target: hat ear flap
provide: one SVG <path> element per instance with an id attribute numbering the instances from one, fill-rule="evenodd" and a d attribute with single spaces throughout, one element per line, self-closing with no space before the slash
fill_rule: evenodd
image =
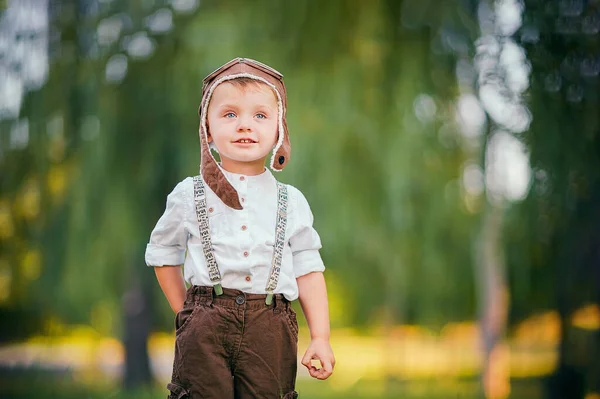
<path id="1" fill-rule="evenodd" d="M 274 148 L 270 166 L 275 171 L 281 171 L 286 166 L 290 159 L 291 147 L 287 125 L 285 118 L 283 118 L 281 126 L 282 128 L 278 140 L 278 142 Z"/>
<path id="2" fill-rule="evenodd" d="M 210 188 L 223 202 L 226 205 L 233 209 L 241 210 L 243 208 L 239 200 L 238 193 L 225 176 L 217 164 L 216 161 L 211 152 L 210 145 L 207 138 L 206 128 L 201 125 L 199 132 L 201 144 L 201 161 L 200 172 L 205 182 Z"/>

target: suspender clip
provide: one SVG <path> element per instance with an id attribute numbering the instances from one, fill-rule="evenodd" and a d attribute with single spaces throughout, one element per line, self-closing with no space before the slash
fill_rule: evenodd
<path id="1" fill-rule="evenodd" d="M 273 298 L 273 293 L 268 293 L 266 297 L 265 304 L 266 302 L 266 305 L 270 306 L 272 304 Z"/>
<path id="2" fill-rule="evenodd" d="M 219 283 L 218 283 L 212 287 L 216 295 L 219 296 L 223 294 L 223 289 L 221 284 Z"/>

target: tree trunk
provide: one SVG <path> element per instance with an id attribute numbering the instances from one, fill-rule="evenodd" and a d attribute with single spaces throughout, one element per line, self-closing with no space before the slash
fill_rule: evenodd
<path id="1" fill-rule="evenodd" d="M 509 370 L 508 359 L 509 352 L 506 344 L 502 342 L 505 334 L 508 310 L 508 296 L 500 238 L 502 228 L 503 210 L 498 206 L 488 204 L 483 218 L 482 230 L 476 246 L 477 256 L 475 264 L 480 306 L 480 325 L 483 350 L 483 361 L 481 377 L 481 382 L 485 398 L 506 398 L 510 392 Z"/>
<path id="2" fill-rule="evenodd" d="M 148 339 L 151 327 L 151 302 L 149 293 L 138 274 L 133 273 L 132 281 L 128 289 L 123 296 L 123 306 L 125 319 L 124 324 L 125 328 L 124 335 L 125 362 L 123 382 L 125 388 L 130 389 L 151 384 L 152 378 L 148 348 Z"/>

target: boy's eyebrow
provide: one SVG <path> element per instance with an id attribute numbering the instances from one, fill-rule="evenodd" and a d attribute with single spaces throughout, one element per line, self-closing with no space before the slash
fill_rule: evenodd
<path id="1" fill-rule="evenodd" d="M 218 107 L 221 108 L 238 108 L 238 106 L 233 104 L 225 103 L 223 104 L 219 104 Z"/>
<path id="2" fill-rule="evenodd" d="M 240 107 L 237 105 L 232 104 L 228 103 L 223 103 L 225 104 L 219 104 L 218 107 L 221 108 L 234 108 L 236 109 Z M 266 104 L 258 104 L 254 107 L 258 109 L 264 109 L 271 110 L 274 108 L 273 107 Z"/>
<path id="3" fill-rule="evenodd" d="M 257 108 L 272 110 L 275 107 L 265 104 L 261 104 L 257 105 Z"/>

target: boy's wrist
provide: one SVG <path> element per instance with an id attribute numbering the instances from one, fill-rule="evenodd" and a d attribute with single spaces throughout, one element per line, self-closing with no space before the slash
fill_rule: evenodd
<path id="1" fill-rule="evenodd" d="M 328 334 L 311 334 L 311 340 L 313 341 L 318 340 L 329 341 L 330 335 Z"/>

